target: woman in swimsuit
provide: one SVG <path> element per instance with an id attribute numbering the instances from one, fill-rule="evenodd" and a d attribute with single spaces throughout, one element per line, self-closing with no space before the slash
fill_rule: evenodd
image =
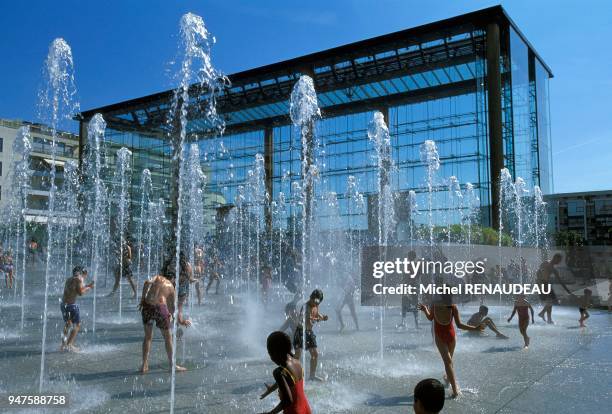
<path id="1" fill-rule="evenodd" d="M 269 335 L 267 339 L 267 347 L 271 360 L 279 366 L 272 372 L 276 382 L 273 386 L 265 384 L 267 390 L 259 397 L 262 399 L 278 389 L 280 400 L 279 404 L 270 411 L 264 414 L 275 414 L 281 412 L 285 414 L 311 414 L 311 410 L 304 391 L 304 372 L 299 360 L 295 358 L 291 351 L 292 346 L 289 336 L 283 332 L 276 331 Z"/>
<path id="2" fill-rule="evenodd" d="M 452 386 L 452 398 L 459 396 L 459 389 L 456 380 L 453 364 L 453 358 L 456 342 L 456 334 L 453 324 L 453 320 L 459 329 L 474 331 L 484 329 L 484 325 L 474 326 L 468 325 L 461 322 L 459 312 L 456 306 L 452 302 L 452 297 L 449 295 L 443 295 L 440 302 L 433 305 L 431 310 L 425 305 L 419 303 L 418 308 L 423 311 L 428 320 L 433 321 L 434 325 L 435 339 L 435 343 L 441 355 L 445 368 L 446 375 L 444 379 Z"/>
<path id="3" fill-rule="evenodd" d="M 519 330 L 524 339 L 524 348 L 527 349 L 531 340 L 527 334 L 527 330 L 529 323 L 529 310 L 531 313 L 531 319 L 534 324 L 534 311 L 530 303 L 526 300 L 525 295 L 519 295 L 515 302 L 514 308 L 511 315 L 507 320 L 509 323 L 517 312 L 518 314 Z"/>

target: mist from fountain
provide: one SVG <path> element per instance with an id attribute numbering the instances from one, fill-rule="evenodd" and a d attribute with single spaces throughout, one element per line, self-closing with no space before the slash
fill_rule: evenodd
<path id="1" fill-rule="evenodd" d="M 19 211 L 20 220 L 18 220 L 20 232 L 17 232 L 15 239 L 17 241 L 21 240 L 21 272 L 19 273 L 21 280 L 20 328 L 22 332 L 24 328 L 25 298 L 26 263 L 27 227 L 27 201 L 28 193 L 31 187 L 31 179 L 33 172 L 30 167 L 30 158 L 32 150 L 30 126 L 24 126 L 19 128 L 17 135 L 13 144 L 13 158 L 11 168 L 11 181 L 14 191 L 11 203 L 15 204 L 15 211 Z M 18 258 L 16 249 L 16 260 Z M 14 282 L 15 287 L 18 284 Z"/>

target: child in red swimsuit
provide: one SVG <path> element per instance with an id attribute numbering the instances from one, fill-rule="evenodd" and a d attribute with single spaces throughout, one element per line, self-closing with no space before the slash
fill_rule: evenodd
<path id="1" fill-rule="evenodd" d="M 525 295 L 518 295 L 511 315 L 507 320 L 509 323 L 517 312 L 518 318 L 519 328 L 520 332 L 524 339 L 524 348 L 527 349 L 530 343 L 530 339 L 527 334 L 527 330 L 529 323 L 529 310 L 531 313 L 531 319 L 534 324 L 534 311 L 530 303 L 526 300 Z"/>
<path id="2" fill-rule="evenodd" d="M 274 414 L 282 412 L 285 414 L 311 414 L 311 410 L 304 391 L 304 380 L 303 369 L 298 359 L 295 358 L 291 352 L 292 346 L 289 336 L 285 332 L 276 331 L 269 335 L 267 339 L 267 347 L 271 360 L 279 366 L 272 372 L 276 382 L 273 386 L 265 384 L 267 389 L 260 397 L 262 399 L 278 389 L 280 401 L 277 406 L 267 413 L 263 414 Z"/>
<path id="3" fill-rule="evenodd" d="M 462 323 L 459 314 L 457 307 L 453 304 L 451 295 L 441 295 L 440 299 L 436 304 L 432 305 L 431 310 L 426 306 L 422 304 L 417 305 L 421 311 L 423 311 L 428 320 L 433 321 L 435 337 L 435 343 L 441 355 L 445 368 L 445 380 L 452 386 L 452 398 L 459 396 L 459 388 L 457 384 L 453 364 L 453 356 L 456 343 L 456 335 L 453 320 L 459 329 L 474 331 L 484 329 L 484 325 L 474 326 Z"/>

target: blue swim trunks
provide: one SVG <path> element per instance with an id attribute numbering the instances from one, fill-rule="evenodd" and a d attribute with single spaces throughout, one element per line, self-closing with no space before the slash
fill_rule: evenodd
<path id="1" fill-rule="evenodd" d="M 80 323 L 80 313 L 79 308 L 77 304 L 69 304 L 61 303 L 61 310 L 64 322 L 70 321 L 75 324 Z"/>

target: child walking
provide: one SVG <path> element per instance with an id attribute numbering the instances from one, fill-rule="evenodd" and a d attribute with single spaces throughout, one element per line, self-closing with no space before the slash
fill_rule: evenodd
<path id="1" fill-rule="evenodd" d="M 530 338 L 527 334 L 527 329 L 529 325 L 529 311 L 531 314 L 531 319 L 532 323 L 535 323 L 534 318 L 534 311 L 532 306 L 526 299 L 525 295 L 518 295 L 514 305 L 513 311 L 507 321 L 510 322 L 516 313 L 518 317 L 519 330 L 524 340 L 524 348 L 528 349 L 530 342 Z"/>
<path id="2" fill-rule="evenodd" d="M 304 372 L 299 360 L 295 358 L 291 351 L 292 345 L 289 336 L 283 332 L 277 331 L 270 334 L 267 339 L 267 350 L 272 361 L 278 365 L 273 374 L 275 381 L 275 385 L 269 385 L 265 384 L 267 390 L 259 397 L 263 399 L 276 390 L 278 390 L 280 400 L 277 406 L 270 411 L 263 414 L 274 414 L 282 412 L 285 414 L 311 414 L 311 410 L 306 396 L 304 392 Z"/>

